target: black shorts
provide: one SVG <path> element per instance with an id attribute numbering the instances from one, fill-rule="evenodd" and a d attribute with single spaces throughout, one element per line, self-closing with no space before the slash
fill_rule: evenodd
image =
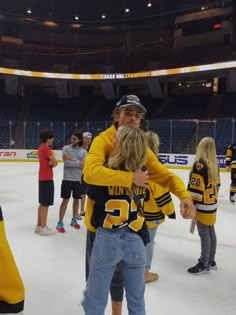
<path id="1" fill-rule="evenodd" d="M 53 180 L 48 180 L 50 181 L 39 181 L 39 204 L 42 206 L 48 206 L 53 205 L 54 201 L 54 184 Z"/>
<path id="2" fill-rule="evenodd" d="M 61 198 L 65 199 L 69 199 L 71 196 L 71 192 L 74 199 L 81 199 L 84 193 L 81 183 L 78 181 L 73 181 L 63 180 L 61 186 Z"/>

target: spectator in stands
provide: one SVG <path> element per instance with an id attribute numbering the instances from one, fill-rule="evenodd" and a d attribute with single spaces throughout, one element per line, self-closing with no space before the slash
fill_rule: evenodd
<path id="1" fill-rule="evenodd" d="M 20 313 L 24 308 L 25 291 L 24 286 L 9 245 L 6 237 L 2 212 L 1 205 L 0 207 L 0 267 L 0 314 L 11 314 Z"/>
<path id="2" fill-rule="evenodd" d="M 92 134 L 89 132 L 83 132 L 82 137 L 82 139 L 79 144 L 87 151 L 89 150 L 89 147 L 91 143 L 92 139 Z M 85 205 L 86 195 L 85 193 L 82 197 L 80 205 L 80 213 L 77 214 L 77 219 L 80 220 L 83 218 L 81 217 L 85 215 Z"/>
<path id="3" fill-rule="evenodd" d="M 63 147 L 62 155 L 64 163 L 64 167 L 63 180 L 61 186 L 61 198 L 63 198 L 62 202 L 60 206 L 59 217 L 59 221 L 56 227 L 59 233 L 64 233 L 65 231 L 63 220 L 71 194 L 73 194 L 73 211 L 72 215 L 71 226 L 77 229 L 81 228 L 76 218 L 78 211 L 79 205 L 79 201 L 82 197 L 84 192 L 81 183 L 81 179 L 84 162 L 87 152 L 83 147 L 79 146 L 80 138 L 78 132 L 73 132 L 71 139 L 71 144 Z"/>
<path id="4" fill-rule="evenodd" d="M 215 258 L 217 243 L 216 235 L 214 226 L 216 221 L 216 219 L 218 192 L 220 184 L 219 171 L 216 153 L 215 142 L 213 138 L 209 137 L 204 137 L 199 143 L 197 147 L 194 163 L 189 178 L 188 189 L 190 192 L 197 210 L 196 215 L 196 223 L 201 242 L 201 254 L 197 264 L 187 270 L 192 274 L 198 274 L 210 272 L 210 269 L 217 269 Z"/>
<path id="5" fill-rule="evenodd" d="M 15 142 L 14 137 L 12 137 L 10 141 L 10 148 L 14 148 Z"/>
<path id="6" fill-rule="evenodd" d="M 160 163 L 154 153 L 148 149 L 147 156 L 146 171 L 138 169 L 134 172 L 128 172 L 117 170 L 108 169 L 103 165 L 107 160 L 112 149 L 113 142 L 116 135 L 117 128 L 120 126 L 131 125 L 139 127 L 142 119 L 144 119 L 146 109 L 141 103 L 140 99 L 134 95 L 125 95 L 117 103 L 112 115 L 113 117 L 113 122 L 112 126 L 100 134 L 94 139 L 87 156 L 84 169 L 84 179 L 87 183 L 96 185 L 121 186 L 129 188 L 134 184 L 138 186 L 146 186 L 147 180 L 149 179 L 165 187 L 178 196 L 181 200 L 181 212 L 184 218 L 190 218 L 195 215 L 195 210 L 189 193 L 186 189 L 181 179 L 176 175 L 168 170 L 165 166 Z M 93 212 L 94 201 L 88 197 L 86 206 L 85 221 L 87 228 L 86 255 L 86 278 L 88 277 L 89 271 L 89 262 L 96 230 L 91 224 L 91 216 Z M 122 281 L 119 276 L 115 277 L 116 282 L 112 281 L 111 289 L 112 301 L 112 307 L 113 315 L 121 315 L 123 294 L 116 294 L 116 287 L 121 287 L 120 283 Z"/>
<path id="7" fill-rule="evenodd" d="M 225 160 L 226 169 L 231 171 L 231 176 L 230 193 L 230 201 L 233 203 L 235 203 L 236 191 L 236 144 L 232 144 L 227 147 L 227 148 Z"/>
<path id="8" fill-rule="evenodd" d="M 54 140 L 54 135 L 52 131 L 45 129 L 40 132 L 40 138 L 42 142 L 38 149 L 39 167 L 39 201 L 38 216 L 38 220 L 37 225 L 35 229 L 35 233 L 44 236 L 52 235 L 57 232 L 47 227 L 48 209 L 50 205 L 53 205 L 54 201 L 54 191 L 53 172 L 53 168 L 57 166 L 58 162 L 50 148 Z"/>
<path id="9" fill-rule="evenodd" d="M 144 201 L 144 214 L 149 232 L 150 236 L 150 242 L 146 246 L 146 255 L 145 278 L 146 283 L 152 282 L 158 280 L 159 277 L 157 273 L 150 272 L 153 255 L 154 239 L 155 238 L 158 226 L 165 221 L 165 215 L 172 219 L 175 219 L 175 211 L 174 204 L 170 195 L 169 191 L 159 185 L 154 183 L 153 181 L 148 181 L 148 187 L 147 192 Z M 160 142 L 159 137 L 156 132 L 149 131 L 146 132 L 147 144 L 154 154 L 158 157 Z"/>
<path id="10" fill-rule="evenodd" d="M 92 219 L 91 219 L 93 226 L 97 228 L 96 234 L 96 238 L 90 261 L 90 269 L 84 301 L 82 303 L 86 315 L 90 315 L 94 314 L 103 315 L 106 307 L 111 280 L 118 263 L 121 263 L 123 274 L 129 312 L 131 314 L 145 315 L 144 291 L 145 285 L 144 277 L 145 255 L 146 235 L 148 235 L 145 220 L 140 211 L 137 200 L 143 199 L 145 192 L 145 187 L 139 187 L 134 184 L 129 188 L 117 185 L 115 186 L 102 186 L 90 185 L 88 193 L 90 197 L 92 196 L 94 203 L 94 209 Z M 145 165 L 147 156 L 147 146 L 145 134 L 141 129 L 131 125 L 118 127 L 117 135 L 111 152 L 105 167 L 115 170 L 120 170 L 129 172 L 133 172 Z"/>

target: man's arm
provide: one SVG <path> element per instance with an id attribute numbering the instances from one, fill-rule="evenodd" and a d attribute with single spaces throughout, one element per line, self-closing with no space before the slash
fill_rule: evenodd
<path id="1" fill-rule="evenodd" d="M 190 194 L 187 190 L 184 183 L 181 178 L 171 171 L 157 159 L 156 155 L 149 149 L 148 150 L 148 160 L 146 166 L 149 175 L 149 179 L 160 185 L 168 190 L 175 195 L 181 200 L 185 198 L 189 198 L 190 200 L 192 199 Z"/>
<path id="2" fill-rule="evenodd" d="M 196 210 L 193 204 L 191 194 L 187 190 L 184 183 L 181 178 L 172 172 L 158 160 L 156 156 L 152 151 L 148 149 L 148 160 L 146 166 L 148 170 L 149 174 L 149 178 L 163 187 L 167 188 L 170 192 L 177 196 L 181 200 L 180 207 L 181 211 L 181 215 L 186 219 L 193 218 L 196 214 Z"/>
<path id="3" fill-rule="evenodd" d="M 49 161 L 50 159 L 49 164 L 50 166 L 55 167 L 59 164 L 58 163 L 57 159 L 56 159 L 54 154 L 53 154 L 49 156 Z"/>
<path id="4" fill-rule="evenodd" d="M 105 163 L 112 149 L 112 145 L 116 132 L 115 127 L 110 134 L 107 130 L 103 133 L 97 136 L 94 140 L 91 146 L 87 156 L 85 160 L 84 171 L 84 180 L 89 184 L 101 186 L 107 186 L 114 185 L 112 186 L 118 185 L 131 188 L 133 180 L 133 172 L 128 172 L 110 169 L 104 166 Z"/>
<path id="5" fill-rule="evenodd" d="M 196 215 L 196 209 L 191 199 L 187 198 L 185 198 L 181 200 L 180 207 L 180 211 L 183 218 L 188 219 L 194 218 Z"/>
<path id="6" fill-rule="evenodd" d="M 84 153 L 81 160 L 79 160 L 77 159 L 72 156 L 68 150 L 67 146 L 63 147 L 62 156 L 64 163 L 67 167 L 78 168 L 83 168 L 84 166 L 84 160 L 87 153 L 86 149 L 85 151 L 85 155 Z"/>

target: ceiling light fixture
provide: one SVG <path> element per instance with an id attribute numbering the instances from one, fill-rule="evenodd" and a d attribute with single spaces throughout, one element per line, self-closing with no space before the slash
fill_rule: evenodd
<path id="1" fill-rule="evenodd" d="M 74 28 L 78 29 L 82 26 L 81 25 L 77 23 L 78 24 L 71 24 L 71 27 Z"/>
<path id="2" fill-rule="evenodd" d="M 149 0 L 147 4 L 147 8 L 148 6 L 149 8 L 152 7 L 152 1 Z"/>
<path id="3" fill-rule="evenodd" d="M 130 11 L 131 10 L 127 7 L 125 10 L 126 13 L 129 13 Z"/>
<path id="4" fill-rule="evenodd" d="M 43 21 L 43 24 L 46 26 L 50 27 L 54 27 L 58 26 L 58 23 L 51 21 Z"/>

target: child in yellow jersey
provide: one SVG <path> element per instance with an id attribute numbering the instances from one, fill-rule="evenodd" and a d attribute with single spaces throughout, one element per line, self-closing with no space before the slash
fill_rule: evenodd
<path id="1" fill-rule="evenodd" d="M 212 269 L 217 269 L 215 258 L 217 244 L 217 240 L 214 226 L 216 221 L 217 202 L 218 198 L 218 192 L 220 184 L 219 172 L 216 154 L 215 142 L 213 138 L 209 137 L 205 137 L 200 142 L 197 147 L 195 160 L 191 171 L 188 185 L 188 189 L 191 194 L 197 211 L 196 213 L 197 227 L 201 242 L 201 253 L 198 264 L 188 269 L 188 273 L 195 274 L 208 273 Z"/>
<path id="2" fill-rule="evenodd" d="M 144 201 L 144 214 L 150 236 L 150 242 L 146 246 L 146 255 L 145 278 L 145 282 L 147 283 L 155 281 L 159 278 L 158 273 L 150 272 L 153 255 L 154 241 L 158 226 L 165 221 L 165 216 L 175 219 L 175 210 L 173 202 L 169 191 L 157 184 L 152 181 L 148 181 L 148 187 Z M 158 134 L 149 130 L 146 134 L 147 142 L 148 146 L 157 157 L 158 157 L 160 142 Z"/>
<path id="3" fill-rule="evenodd" d="M 173 202 L 170 194 L 167 190 L 149 180 L 144 202 L 144 215 L 148 229 L 150 237 L 150 242 L 146 246 L 146 254 L 145 277 L 145 282 L 147 283 L 155 281 L 159 278 L 158 274 L 150 271 L 153 256 L 154 242 L 158 226 L 165 221 L 165 216 L 168 216 L 170 218 L 175 219 L 175 210 Z"/>

